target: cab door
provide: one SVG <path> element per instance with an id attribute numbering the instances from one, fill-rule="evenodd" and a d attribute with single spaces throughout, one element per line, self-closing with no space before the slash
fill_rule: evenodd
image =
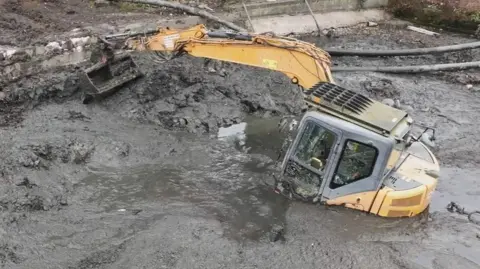
<path id="1" fill-rule="evenodd" d="M 369 212 L 374 201 L 377 192 L 381 183 L 382 175 L 385 167 L 386 155 L 389 151 L 389 145 L 379 138 L 363 136 L 352 133 L 345 133 L 344 138 L 340 143 L 331 173 L 326 181 L 324 186 L 321 200 L 327 204 L 336 205 L 343 205 L 360 210 Z"/>
<path id="2" fill-rule="evenodd" d="M 288 151 L 283 163 L 284 176 L 288 177 L 288 181 L 292 184 L 292 191 L 298 195 L 305 199 L 312 199 L 316 198 L 322 193 L 322 189 L 325 184 L 325 180 L 334 166 L 335 152 L 339 142 L 342 138 L 342 131 L 335 127 L 312 117 L 308 117 L 301 123 L 298 134 Z"/>

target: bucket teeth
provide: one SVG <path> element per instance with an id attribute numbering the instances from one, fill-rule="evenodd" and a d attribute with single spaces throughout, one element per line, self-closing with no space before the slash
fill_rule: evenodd
<path id="1" fill-rule="evenodd" d="M 80 86 L 84 92 L 83 100 L 82 101 L 84 104 L 89 103 L 94 100 L 102 99 L 118 91 L 120 87 L 131 81 L 143 76 L 135 62 L 131 56 L 127 54 L 117 56 L 112 60 L 106 63 L 98 63 L 84 70 L 81 75 L 80 82 Z"/>

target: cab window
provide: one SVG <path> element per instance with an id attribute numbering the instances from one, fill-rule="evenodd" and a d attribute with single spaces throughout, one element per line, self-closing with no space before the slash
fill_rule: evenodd
<path id="1" fill-rule="evenodd" d="M 316 170 L 323 170 L 327 163 L 329 155 L 333 147 L 336 137 L 334 133 L 321 126 L 311 121 L 307 123 L 295 152 L 295 157 L 304 163 L 310 166 Z"/>
<path id="2" fill-rule="evenodd" d="M 346 140 L 340 159 L 332 180 L 330 184 L 330 188 L 333 189 L 346 185 L 368 177 L 372 174 L 378 154 L 378 151 L 375 147 L 352 140 Z"/>

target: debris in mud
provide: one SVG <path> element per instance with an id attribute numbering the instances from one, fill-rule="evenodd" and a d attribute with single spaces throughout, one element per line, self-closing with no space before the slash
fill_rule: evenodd
<path id="1" fill-rule="evenodd" d="M 394 98 L 399 96 L 399 92 L 393 84 L 392 80 L 386 79 L 382 79 L 378 80 L 369 80 L 362 83 L 362 85 L 366 91 L 374 95 L 374 97 L 378 100 L 382 99 L 383 98 Z"/>
<path id="2" fill-rule="evenodd" d="M 271 242 L 275 242 L 281 240 L 281 241 L 285 241 L 284 232 L 284 227 L 280 225 L 274 225 L 271 230 L 270 235 L 270 240 Z"/>
<path id="3" fill-rule="evenodd" d="M 476 219 L 476 215 L 480 216 L 480 211 L 468 211 L 463 207 L 452 201 L 446 207 L 448 211 L 452 213 L 455 212 L 462 215 L 467 215 L 469 221 L 477 225 L 480 225 L 480 219 Z"/>
<path id="4" fill-rule="evenodd" d="M 30 189 L 34 186 L 38 186 L 37 184 L 30 182 L 31 181 L 27 178 L 29 177 L 23 177 L 20 181 L 16 183 L 16 186 L 25 186 L 25 187 Z"/>
<path id="5" fill-rule="evenodd" d="M 58 116 L 54 118 L 59 119 L 65 119 L 73 121 L 77 120 L 84 121 L 90 121 L 91 119 L 91 118 L 85 115 L 81 112 L 73 111 L 74 110 L 69 110 L 68 113 L 68 115 L 63 117 L 60 117 Z"/>
<path id="6" fill-rule="evenodd" d="M 0 244 L 0 264 L 3 268 L 7 262 L 11 262 L 15 264 L 17 264 L 21 262 L 22 260 L 16 253 L 16 247 L 11 247 L 6 244 Z"/>
<path id="7" fill-rule="evenodd" d="M 102 266 L 114 263 L 120 256 L 121 252 L 123 252 L 126 248 L 126 242 L 122 242 L 122 243 L 116 246 L 112 246 L 112 247 L 108 249 L 95 252 L 80 261 L 74 266 L 70 266 L 69 268 L 74 269 L 79 269 L 98 268 Z"/>
<path id="8" fill-rule="evenodd" d="M 0 102 L 0 127 L 15 126 L 23 121 L 23 115 L 24 111 L 23 106 L 18 105 L 14 104 L 8 104 L 5 102 Z M 0 94 L 2 93 L 1 91 Z"/>
<path id="9" fill-rule="evenodd" d="M 95 146 L 91 145 L 89 145 L 76 141 L 71 144 L 70 143 L 72 153 L 71 160 L 76 164 L 78 164 L 85 163 L 87 160 L 91 155 L 95 148 Z"/>

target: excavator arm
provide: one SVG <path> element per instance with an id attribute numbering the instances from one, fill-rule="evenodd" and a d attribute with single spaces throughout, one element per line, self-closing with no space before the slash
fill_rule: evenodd
<path id="1" fill-rule="evenodd" d="M 302 87 L 305 95 L 315 85 L 320 82 L 328 82 L 333 83 L 330 67 L 331 61 L 328 53 L 318 48 L 313 44 L 291 38 L 279 37 L 269 34 L 244 34 L 224 32 L 209 32 L 204 25 L 200 24 L 190 28 L 182 29 L 159 28 L 158 30 L 147 33 L 125 34 L 109 36 L 101 38 L 103 55 L 102 61 L 89 68 L 83 74 L 84 104 L 97 97 L 104 97 L 114 92 L 116 88 L 142 75 L 134 61 L 129 55 L 117 56 L 113 57 L 112 48 L 114 39 L 120 39 L 124 42 L 127 49 L 135 51 L 143 51 L 155 54 L 175 56 L 186 54 L 193 56 L 218 60 L 268 69 L 281 72 L 290 78 L 291 82 Z"/>
<path id="2" fill-rule="evenodd" d="M 257 35 L 220 32 L 209 32 L 204 25 L 198 25 L 188 29 L 177 30 L 165 28 L 161 29 L 153 36 L 137 38 L 135 37 L 127 41 L 127 46 L 133 50 L 188 54 L 193 56 L 213 59 L 268 69 L 281 72 L 288 76 L 292 82 L 307 90 L 319 82 L 333 82 L 330 67 L 330 56 L 324 51 L 309 43 L 293 39 L 268 35 Z"/>

